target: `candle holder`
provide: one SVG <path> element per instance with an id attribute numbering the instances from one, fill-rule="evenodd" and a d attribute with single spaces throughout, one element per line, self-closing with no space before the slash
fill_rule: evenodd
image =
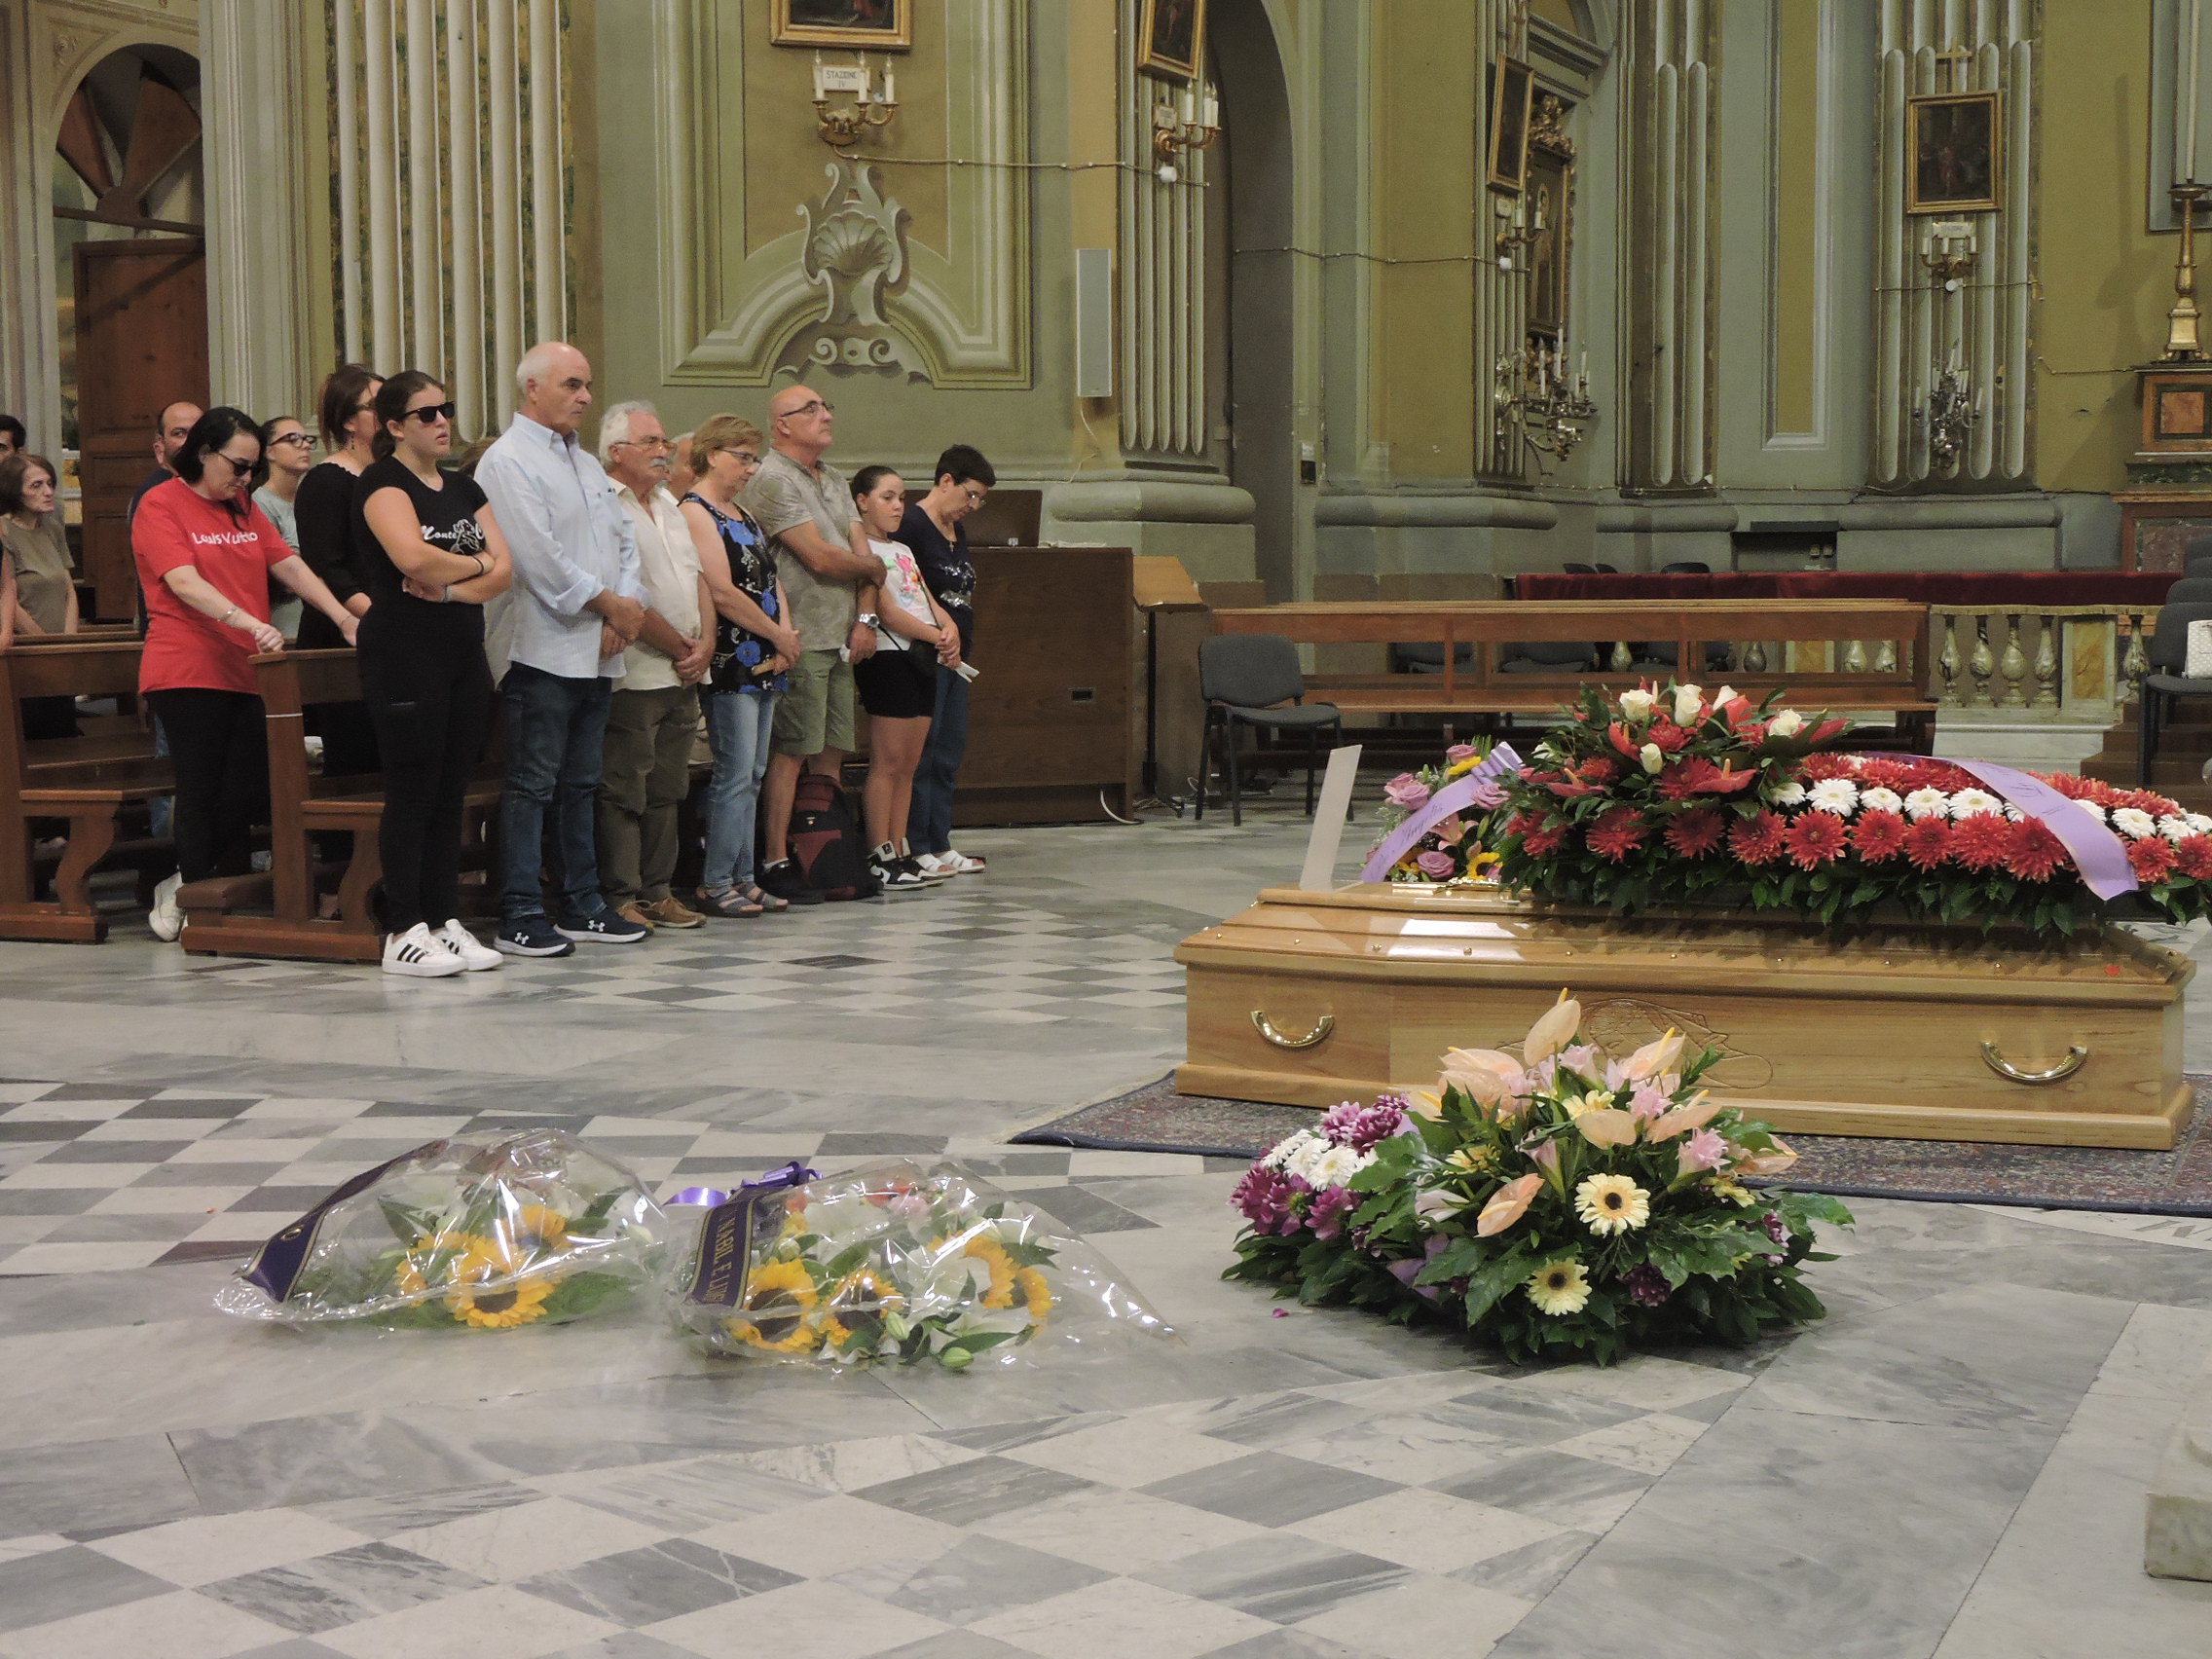
<path id="1" fill-rule="evenodd" d="M 1518 196 L 1510 200 L 1500 197 L 1495 199 L 1495 210 L 1500 223 L 1493 241 L 1499 270 L 1510 272 L 1517 269 L 1516 248 L 1532 246 L 1545 228 L 1540 206 L 1533 227 L 1527 224 L 1528 214 L 1524 200 Z"/>
<path id="2" fill-rule="evenodd" d="M 857 55 L 857 65 L 825 64 L 818 52 L 814 63 L 814 107 L 822 141 L 842 153 L 859 143 L 870 129 L 889 126 L 899 107 L 895 93 L 895 70 L 886 64 L 880 92 L 876 91 L 865 53 Z M 836 93 L 850 94 L 854 100 L 849 106 L 833 107 L 830 98 Z"/>
<path id="3" fill-rule="evenodd" d="M 1932 471 L 1951 472 L 1958 466 L 1968 438 L 1982 417 L 1969 372 L 1958 365 L 1955 355 L 1943 368 L 1911 417 L 1926 428 Z"/>
<path id="4" fill-rule="evenodd" d="M 1529 340 L 1519 351 L 1507 351 L 1498 358 L 1493 370 L 1493 404 L 1504 419 L 1518 428 L 1522 441 L 1531 450 L 1555 462 L 1567 460 L 1585 435 L 1584 426 L 1600 413 L 1588 394 L 1586 356 L 1570 382 L 1567 371 L 1567 350 L 1540 337 Z"/>
<path id="5" fill-rule="evenodd" d="M 2162 359 L 2168 362 L 2199 362 L 2205 358 L 2200 340 L 2201 315 L 2195 297 L 2196 265 L 2194 245 L 2196 205 L 2212 189 L 2192 179 L 2171 187 L 2171 195 L 2180 225 L 2180 239 L 2174 282 L 2175 302 L 2169 312 L 2169 333 Z"/>
<path id="6" fill-rule="evenodd" d="M 1957 292 L 1976 263 L 1977 241 L 1972 225 L 1965 220 L 1936 222 L 1924 232 L 1919 260 L 1930 273 L 1932 285 L 1938 283 L 1945 292 Z"/>
<path id="7" fill-rule="evenodd" d="M 1163 101 L 1153 104 L 1153 148 L 1157 163 L 1157 176 L 1164 185 L 1179 182 L 1179 159 L 1183 154 L 1211 148 L 1220 134 L 1218 99 L 1209 87 L 1201 102 L 1191 88 L 1185 87 L 1180 112 L 1172 105 Z"/>

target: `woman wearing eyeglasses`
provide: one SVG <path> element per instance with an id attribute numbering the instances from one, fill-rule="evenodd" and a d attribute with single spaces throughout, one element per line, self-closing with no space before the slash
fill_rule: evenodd
<path id="1" fill-rule="evenodd" d="M 248 498 L 263 458 L 258 424 L 240 410 L 218 406 L 200 417 L 172 463 L 177 476 L 145 495 L 132 524 L 132 551 L 148 608 L 139 688 L 166 735 L 177 780 L 173 828 L 179 869 L 159 887 L 150 923 L 159 937 L 173 940 L 184 924 L 174 897 L 179 883 L 246 872 L 250 865 L 252 826 L 267 812 L 265 715 L 250 662 L 253 653 L 282 650 L 285 641 L 268 618 L 271 575 L 328 619 L 350 645 L 355 619 Z"/>
<path id="2" fill-rule="evenodd" d="M 378 429 L 373 403 L 383 379 L 363 364 L 346 364 L 332 373 L 321 387 L 316 414 L 327 456 L 299 481 L 294 508 L 301 556 L 355 617 L 365 615 L 371 601 L 352 567 L 351 532 L 353 494 L 359 476 L 375 459 L 372 442 Z M 375 775 L 381 769 L 373 724 L 359 703 L 314 705 L 306 711 L 305 729 L 322 740 L 324 776 Z M 299 649 L 335 648 L 347 642 L 325 618 L 311 611 L 302 618 L 297 639 Z"/>
<path id="3" fill-rule="evenodd" d="M 440 384 L 412 369 L 387 379 L 375 397 L 377 456 L 355 487 L 354 566 L 372 600 L 358 638 L 363 698 L 374 720 L 383 762 L 386 803 L 379 830 L 387 933 L 382 968 L 391 975 L 433 977 L 498 968 L 503 958 L 472 937 L 459 919 L 460 860 L 466 786 L 484 746 L 494 691 L 484 648 L 484 603 L 508 589 L 512 572 L 507 549 L 484 492 L 472 478 L 443 471 L 455 410 Z"/>
<path id="4" fill-rule="evenodd" d="M 262 509 L 287 545 L 296 553 L 301 547 L 295 509 L 300 483 L 313 466 L 313 440 L 301 422 L 292 416 L 277 416 L 264 423 L 260 434 L 264 448 L 266 482 L 252 494 L 254 504 Z M 289 593 L 280 598 L 272 594 L 272 621 L 289 639 L 296 638 L 302 622 L 303 604 Z"/>

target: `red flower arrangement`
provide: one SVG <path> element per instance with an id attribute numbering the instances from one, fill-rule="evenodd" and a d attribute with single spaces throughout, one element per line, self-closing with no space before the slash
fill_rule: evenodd
<path id="1" fill-rule="evenodd" d="M 1788 909 L 1827 922 L 1862 918 L 1883 904 L 1916 919 L 1973 920 L 2065 933 L 2095 907 L 2064 839 L 1960 765 L 1925 757 L 1815 752 L 1847 728 L 1840 718 L 1809 719 L 1780 704 L 1779 692 L 1757 707 L 1726 687 L 1708 700 L 1698 686 L 1647 684 L 1611 699 L 1590 688 L 1507 786 L 1510 814 L 1502 814 L 1501 884 L 1541 897 L 1630 910 L 1660 904 L 1716 903 Z M 2212 817 L 2189 814 L 2164 796 L 2062 773 L 2039 780 L 2087 809 L 2123 846 L 2144 897 L 2177 922 L 2212 913 Z"/>

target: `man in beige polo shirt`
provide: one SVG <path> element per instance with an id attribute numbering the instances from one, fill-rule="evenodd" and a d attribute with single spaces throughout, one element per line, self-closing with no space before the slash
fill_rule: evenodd
<path id="1" fill-rule="evenodd" d="M 802 650 L 773 718 L 772 754 L 763 785 L 761 811 L 764 862 L 757 880 L 764 891 L 788 899 L 807 897 L 788 857 L 788 835 L 796 785 L 802 768 L 836 778 L 855 740 L 853 662 L 865 659 L 875 647 L 874 618 L 858 616 L 857 590 L 882 579 L 883 564 L 868 550 L 845 476 L 821 459 L 831 445 L 832 407 L 811 388 L 795 385 L 775 394 L 769 404 L 770 449 L 741 499 L 771 541 Z"/>
<path id="2" fill-rule="evenodd" d="M 648 608 L 645 628 L 624 653 L 624 675 L 611 695 L 596 812 L 600 876 L 608 903 L 627 919 L 647 927 L 692 928 L 704 920 L 674 896 L 670 885 L 679 853 L 678 812 L 688 791 L 690 757 L 699 719 L 697 684 L 707 672 L 712 652 L 712 610 L 694 543 L 677 501 L 665 483 L 672 450 L 651 404 L 626 401 L 608 408 L 601 424 L 598 451 L 634 529 Z"/>

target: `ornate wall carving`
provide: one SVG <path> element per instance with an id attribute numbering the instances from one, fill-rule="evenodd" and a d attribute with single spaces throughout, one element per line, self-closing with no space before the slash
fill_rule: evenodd
<path id="1" fill-rule="evenodd" d="M 669 382 L 760 387 L 785 372 L 903 372 L 941 387 L 1026 387 L 1030 383 L 1030 272 L 1026 8 L 1015 0 L 948 0 L 944 8 L 945 155 L 928 160 L 971 163 L 944 168 L 945 223 L 916 234 L 895 196 L 908 166 L 873 165 L 865 144 L 849 162 L 822 149 L 828 189 L 808 200 L 814 180 L 794 181 L 790 207 L 797 228 L 756 247 L 746 246 L 745 54 L 767 49 L 735 9 L 698 0 L 673 0 L 657 9 L 657 84 L 667 90 L 651 112 L 658 164 L 662 376 Z M 794 95 L 790 119 L 812 123 L 811 107 Z M 909 86 L 917 65 L 902 61 L 899 79 Z"/>

